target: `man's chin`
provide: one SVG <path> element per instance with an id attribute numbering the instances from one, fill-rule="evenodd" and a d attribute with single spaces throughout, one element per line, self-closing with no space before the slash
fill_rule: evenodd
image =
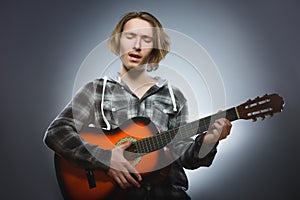
<path id="1" fill-rule="evenodd" d="M 127 71 L 136 70 L 145 70 L 146 69 L 146 65 L 144 64 L 136 64 L 138 65 L 133 65 L 125 66 L 125 67 Z"/>

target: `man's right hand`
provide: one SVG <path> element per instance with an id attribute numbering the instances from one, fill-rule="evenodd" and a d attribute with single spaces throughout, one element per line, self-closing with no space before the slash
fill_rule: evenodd
<path id="1" fill-rule="evenodd" d="M 134 186 L 138 188 L 140 187 L 139 181 L 143 180 L 141 176 L 138 172 L 124 157 L 123 154 L 125 149 L 129 147 L 132 143 L 133 142 L 126 142 L 117 147 L 116 147 L 112 150 L 112 154 L 111 158 L 110 167 L 107 173 L 122 189 L 125 189 Z M 137 180 L 131 175 L 133 174 L 136 176 Z"/>

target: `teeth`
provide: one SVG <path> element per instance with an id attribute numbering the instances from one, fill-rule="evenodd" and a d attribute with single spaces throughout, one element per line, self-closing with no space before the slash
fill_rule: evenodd
<path id="1" fill-rule="evenodd" d="M 141 58 L 141 56 L 133 54 L 130 54 L 131 57 L 137 58 Z"/>

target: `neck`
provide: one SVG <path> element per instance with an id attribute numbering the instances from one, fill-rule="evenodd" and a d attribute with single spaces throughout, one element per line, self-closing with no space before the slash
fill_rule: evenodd
<path id="1" fill-rule="evenodd" d="M 130 69 L 126 68 L 128 67 L 122 66 L 121 70 L 119 74 L 122 79 L 124 80 L 122 81 L 127 80 L 139 80 L 139 79 L 147 77 L 148 75 L 146 71 L 146 67 L 145 66 L 141 66 L 134 68 Z"/>
<path id="2" fill-rule="evenodd" d="M 152 77 L 148 74 L 146 70 L 146 66 L 143 66 L 136 68 L 128 70 L 126 67 L 122 66 L 121 72 L 119 74 L 120 77 L 125 84 L 129 87 L 131 91 L 137 95 L 139 97 L 141 97 L 149 88 L 155 84 L 156 84 L 157 80 Z"/>

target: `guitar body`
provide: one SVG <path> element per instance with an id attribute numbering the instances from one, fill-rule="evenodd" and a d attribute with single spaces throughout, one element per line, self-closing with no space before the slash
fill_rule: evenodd
<path id="1" fill-rule="evenodd" d="M 94 170 L 92 178 L 95 182 L 95 186 L 90 186 L 87 178 L 86 169 L 76 167 L 63 158 L 55 154 L 55 163 L 56 175 L 63 195 L 65 199 L 83 199 L 87 200 L 100 199 L 120 199 L 126 191 L 122 189 L 104 172 L 100 170 Z M 99 133 L 99 129 L 90 128 L 85 131 L 80 133 L 80 136 L 86 141 L 94 145 L 98 145 L 103 149 L 110 150 L 119 145 L 130 140 L 135 141 L 150 137 L 158 133 L 158 131 L 153 123 L 146 118 L 138 117 L 127 121 L 120 127 L 108 132 L 102 130 L 100 131 L 105 133 Z M 154 181 L 159 182 L 164 179 L 164 175 L 168 169 L 168 167 L 162 168 L 165 166 L 166 156 L 163 150 L 158 150 L 129 161 L 143 177 L 142 185 L 156 184 Z"/>

